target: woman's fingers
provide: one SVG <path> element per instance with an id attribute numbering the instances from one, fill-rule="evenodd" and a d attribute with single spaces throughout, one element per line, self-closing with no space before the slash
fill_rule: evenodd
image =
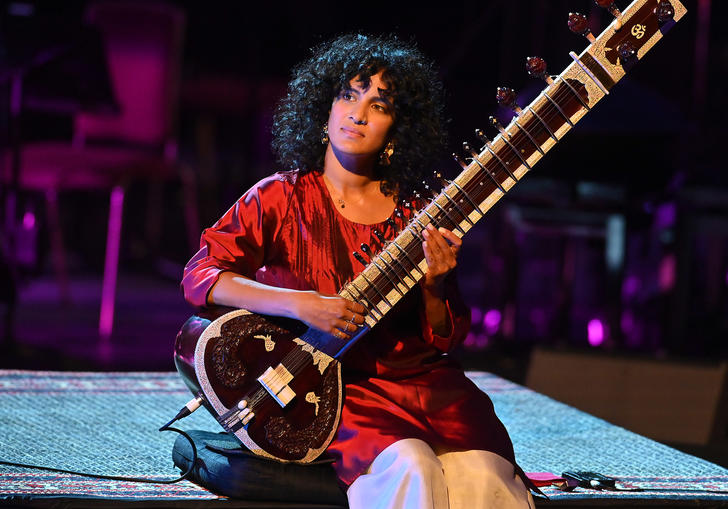
<path id="1" fill-rule="evenodd" d="M 457 255 L 462 243 L 461 239 L 457 235 L 450 231 L 443 228 L 435 229 L 433 225 L 428 225 L 423 232 L 424 241 L 422 246 L 428 267 L 423 283 L 425 287 L 434 288 L 440 286 L 445 276 L 457 266 Z"/>
<path id="2" fill-rule="evenodd" d="M 453 233 L 443 228 L 436 230 L 432 225 L 428 225 L 423 234 L 426 240 L 423 244 L 423 248 L 428 263 L 428 267 L 432 269 L 434 265 L 444 265 L 450 270 L 455 266 L 457 253 L 461 244 L 461 240 Z"/>
<path id="3" fill-rule="evenodd" d="M 332 330 L 328 332 L 341 339 L 345 339 L 351 337 L 365 321 L 366 308 L 361 304 L 342 298 L 338 298 L 336 309 L 332 309 L 333 315 L 331 320 Z"/>
<path id="4" fill-rule="evenodd" d="M 456 256 L 462 244 L 462 239 L 456 235 L 453 231 L 448 230 L 444 228 L 439 228 L 438 231 L 446 242 L 450 245 L 449 246 Z"/>
<path id="5" fill-rule="evenodd" d="M 364 322 L 365 315 L 367 314 L 367 309 L 362 304 L 353 301 L 345 300 L 348 312 L 351 314 L 344 318 L 350 321 L 352 320 L 357 323 L 360 324 Z"/>

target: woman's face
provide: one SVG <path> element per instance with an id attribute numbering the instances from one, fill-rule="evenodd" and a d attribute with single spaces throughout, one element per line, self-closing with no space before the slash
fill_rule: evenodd
<path id="1" fill-rule="evenodd" d="M 394 122 L 394 109 L 391 100 L 381 92 L 388 90 L 387 86 L 382 80 L 382 71 L 370 77 L 370 83 L 366 87 L 355 77 L 349 84 L 349 88 L 342 90 L 338 97 L 334 98 L 329 117 L 328 124 L 329 140 L 335 152 L 350 156 L 371 156 L 378 155 L 387 143 L 390 129 Z"/>

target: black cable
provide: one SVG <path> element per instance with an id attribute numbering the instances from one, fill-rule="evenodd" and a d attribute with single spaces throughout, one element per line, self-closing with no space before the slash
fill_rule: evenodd
<path id="1" fill-rule="evenodd" d="M 92 478 L 153 484 L 173 484 L 185 479 L 193 470 L 197 463 L 197 450 L 194 442 L 190 436 L 185 432 L 176 428 L 169 427 L 171 424 L 180 418 L 180 414 L 184 412 L 185 408 L 173 419 L 159 429 L 160 432 L 165 431 L 173 431 L 185 437 L 189 442 L 192 448 L 193 458 L 189 467 L 179 478 L 172 480 L 154 480 L 142 478 L 93 474 L 68 470 L 49 467 L 23 464 L 0 460 L 0 465 L 12 466 L 53 472 L 62 473 Z"/>

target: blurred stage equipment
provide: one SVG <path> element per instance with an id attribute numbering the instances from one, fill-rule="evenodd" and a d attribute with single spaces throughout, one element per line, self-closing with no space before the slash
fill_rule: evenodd
<path id="1" fill-rule="evenodd" d="M 635 432 L 659 441 L 703 446 L 728 441 L 728 362 L 714 363 L 697 363 L 633 359 L 535 349 L 532 354 L 526 384 L 530 388 Z"/>
<path id="2" fill-rule="evenodd" d="M 586 336 L 590 324 L 598 315 L 602 333 L 588 335 L 591 346 L 598 346 L 605 342 L 612 345 L 621 343 L 620 319 L 621 309 L 620 292 L 624 270 L 627 221 L 625 191 L 619 186 L 593 182 L 577 182 L 573 185 L 534 178 L 528 185 L 524 185 L 518 199 L 508 205 L 504 215 L 512 237 L 508 242 L 513 247 L 511 257 L 516 266 L 509 280 L 507 294 L 515 311 L 516 321 L 523 330 L 516 331 L 518 335 L 537 338 L 558 338 L 575 341 Z M 534 314 L 534 310 L 544 310 L 542 324 Z"/>
<path id="3" fill-rule="evenodd" d="M 161 229 L 163 180 L 181 177 L 185 201 L 184 211 L 190 239 L 199 232 L 194 186 L 190 173 L 177 164 L 177 145 L 174 133 L 176 123 L 178 91 L 185 18 L 184 12 L 176 6 L 153 2 L 93 2 L 85 10 L 85 22 L 101 34 L 108 73 L 116 104 L 115 111 L 93 111 L 80 107 L 75 109 L 73 138 L 71 142 L 21 142 L 18 149 L 7 154 L 3 182 L 9 183 L 21 191 L 43 192 L 47 205 L 53 257 L 62 296 L 67 296 L 67 269 L 57 207 L 58 192 L 70 190 L 107 190 L 110 194 L 108 226 L 99 326 L 102 347 L 107 347 L 112 332 L 125 188 L 134 179 L 144 179 L 149 183 L 150 195 L 145 228 L 148 241 L 158 240 Z M 20 108 L 29 105 L 12 85 L 11 106 L 19 117 Z M 61 76 L 48 83 L 49 91 L 64 85 Z M 83 76 L 77 81 L 87 83 Z"/>

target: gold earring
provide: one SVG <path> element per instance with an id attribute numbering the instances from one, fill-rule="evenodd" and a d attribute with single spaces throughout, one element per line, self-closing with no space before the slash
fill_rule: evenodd
<path id="1" fill-rule="evenodd" d="M 323 127 L 321 139 L 321 144 L 325 145 L 329 143 L 328 129 L 328 125 L 326 122 Z"/>
<path id="2" fill-rule="evenodd" d="M 387 166 L 391 164 L 390 159 L 394 153 L 395 146 L 392 140 L 390 140 L 384 149 L 380 154 L 380 165 Z"/>

